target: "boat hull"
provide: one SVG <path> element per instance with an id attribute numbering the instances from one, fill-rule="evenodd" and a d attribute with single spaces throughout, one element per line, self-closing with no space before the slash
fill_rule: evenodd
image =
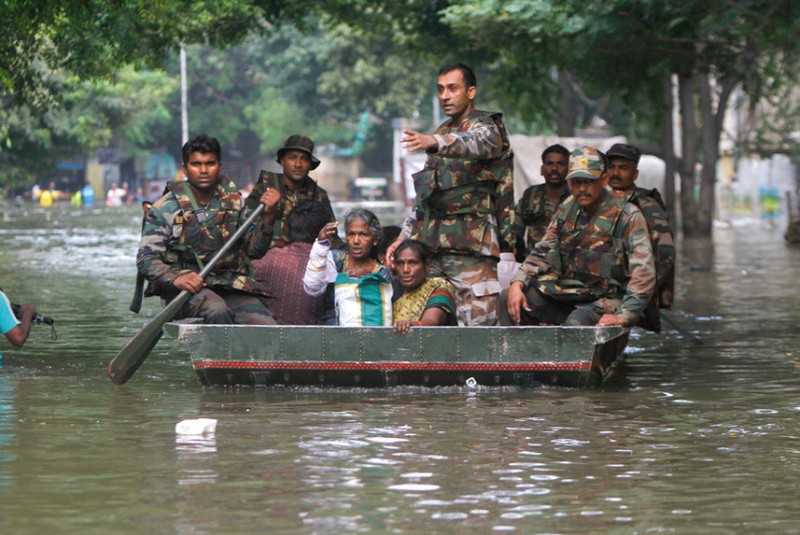
<path id="1" fill-rule="evenodd" d="M 414 328 L 406 335 L 395 334 L 390 327 L 280 326 L 212 325 L 176 322 L 165 324 L 164 331 L 188 346 L 193 366 L 202 385 L 306 385 L 343 387 L 444 386 L 472 384 L 494 386 L 534 386 L 540 384 L 581 387 L 598 383 L 607 373 L 624 347 L 625 331 L 619 327 L 456 327 Z"/>

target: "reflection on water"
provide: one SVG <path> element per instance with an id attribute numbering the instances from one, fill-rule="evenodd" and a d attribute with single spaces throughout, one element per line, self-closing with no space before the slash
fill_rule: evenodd
<path id="1" fill-rule="evenodd" d="M 716 234 L 712 269 L 702 273 L 679 268 L 675 320 L 702 341 L 700 346 L 673 329 L 660 336 L 634 331 L 629 347 L 626 384 L 598 390 L 483 388 L 353 390 L 200 388 L 183 347 L 165 338 L 129 384 L 115 388 L 105 375 L 108 361 L 157 311 L 158 303 L 146 299 L 141 316 L 128 312 L 135 277 L 134 258 L 140 221 L 137 209 L 84 212 L 34 210 L 0 226 L 0 283 L 16 301 L 30 301 L 57 320 L 59 340 L 49 340 L 49 331 L 40 325 L 22 351 L 3 347 L 6 361 L 0 372 L 0 533 L 82 532 L 226 533 L 457 532 L 720 532 L 761 530 L 796 533 L 800 511 L 793 491 L 800 475 L 798 319 L 796 292 L 785 281 L 795 281 L 800 249 L 787 248 L 778 231 L 753 227 L 724 229 Z M 185 437 L 175 435 L 175 423 L 200 416 L 219 420 L 215 436 Z"/>
<path id="2" fill-rule="evenodd" d="M 175 444 L 179 473 L 178 485 L 194 485 L 213 484 L 218 480 L 218 474 L 212 469 L 208 468 L 217 452 L 216 437 L 188 436 L 177 436 Z"/>
<path id="3" fill-rule="evenodd" d="M 12 484 L 12 479 L 10 471 L 11 464 L 15 459 L 13 444 L 14 440 L 14 422 L 16 415 L 16 411 L 13 403 L 14 399 L 14 387 L 12 382 L 0 376 L 0 489 L 8 487 Z"/>

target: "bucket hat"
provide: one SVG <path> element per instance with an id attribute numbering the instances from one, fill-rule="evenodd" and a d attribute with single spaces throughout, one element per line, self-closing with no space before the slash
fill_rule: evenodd
<path id="1" fill-rule="evenodd" d="M 311 160 L 310 169 L 313 170 L 317 168 L 320 164 L 320 160 L 313 155 L 314 143 L 310 138 L 299 134 L 295 134 L 288 137 L 285 142 L 283 147 L 277 151 L 277 157 L 276 162 L 281 163 L 282 156 L 289 150 L 298 150 L 307 153 Z"/>

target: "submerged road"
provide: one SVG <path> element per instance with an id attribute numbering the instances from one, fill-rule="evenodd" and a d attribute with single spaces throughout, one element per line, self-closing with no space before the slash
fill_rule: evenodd
<path id="1" fill-rule="evenodd" d="M 23 350 L 3 344 L 4 363 L 0 371 L 0 532 L 30 534 L 46 532 L 258 533 L 427 532 L 663 532 L 800 531 L 800 508 L 794 490 L 800 477 L 800 331 L 797 286 L 800 249 L 785 245 L 781 229 L 752 224 L 716 230 L 710 271 L 691 271 L 682 263 L 678 270 L 675 319 L 704 343 L 696 345 L 686 335 L 671 329 L 658 336 L 634 330 L 629 347 L 627 382 L 615 389 L 401 389 L 360 390 L 201 388 L 184 349 L 175 340 L 163 339 L 133 379 L 123 387 L 114 386 L 105 374 L 109 360 L 159 309 L 151 298 L 137 317 L 128 310 L 135 280 L 134 258 L 140 222 L 137 209 L 79 211 L 60 206 L 54 210 L 13 210 L 0 226 L 0 284 L 15 301 L 29 301 L 56 320 L 59 340 L 51 341 L 49 329 L 38 325 Z M 199 416 L 219 421 L 214 435 L 189 438 L 175 436 L 175 423 Z"/>

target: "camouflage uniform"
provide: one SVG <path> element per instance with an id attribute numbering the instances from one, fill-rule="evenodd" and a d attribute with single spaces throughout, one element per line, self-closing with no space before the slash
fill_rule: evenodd
<path id="1" fill-rule="evenodd" d="M 172 283 L 180 274 L 200 271 L 236 230 L 240 222 L 243 202 L 235 184 L 227 176 L 222 176 L 213 199 L 205 208 L 198 204 L 187 181 L 168 182 L 169 191 L 154 204 L 146 215 L 137 256 L 137 268 L 149 281 L 145 296 L 159 295 L 168 302 L 180 292 Z M 197 316 L 205 318 L 208 323 L 236 323 L 269 324 L 274 322 L 269 311 L 258 298 L 270 296 L 262 284 L 250 277 L 250 258 L 260 258 L 267 250 L 272 239 L 272 227 L 259 222 L 214 268 L 205 278 L 206 287 L 191 298 L 178 315 L 184 317 Z"/>
<path id="2" fill-rule="evenodd" d="M 262 170 L 257 183 L 247 199 L 247 205 L 251 208 L 255 206 L 267 188 L 277 189 L 283 196 L 278 206 L 274 231 L 271 247 L 284 247 L 288 242 L 288 226 L 287 219 L 292 210 L 300 203 L 311 200 L 315 200 L 321 203 L 329 213 L 328 220 L 334 222 L 335 218 L 327 192 L 308 176 L 304 177 L 298 189 L 293 193 L 284 185 L 282 173 L 275 173 Z M 335 246 L 341 246 L 341 242 L 337 242 Z"/>
<path id="3" fill-rule="evenodd" d="M 501 288 L 497 276 L 497 263 L 500 252 L 512 252 L 514 244 L 513 213 L 513 157 L 507 132 L 502 121 L 502 114 L 474 110 L 458 124 L 446 120 L 435 132 L 439 148 L 429 152 L 424 170 L 414 175 L 416 195 L 415 212 L 404 222 L 402 236 L 417 239 L 427 244 L 433 252 L 431 275 L 444 274 L 456 288 L 459 325 L 494 325 L 497 320 L 497 297 Z"/>
<path id="4" fill-rule="evenodd" d="M 531 312 L 522 311 L 523 318 L 529 322 L 541 322 L 571 325 L 594 325 L 605 312 L 621 315 L 628 327 L 634 325 L 652 297 L 655 287 L 655 266 L 646 222 L 640 210 L 629 201 L 629 195 L 624 192 L 607 192 L 592 218 L 570 197 L 558 208 L 544 236 L 522 265 L 512 282 L 523 282 Z M 501 309 L 503 324 L 512 324 L 504 305 Z"/>
<path id="5" fill-rule="evenodd" d="M 676 255 L 674 237 L 672 232 L 666 207 L 658 191 L 635 187 L 632 192 L 631 201 L 642 211 L 648 226 L 651 244 L 655 257 L 655 262 L 657 277 L 657 289 L 651 302 L 644 312 L 640 326 L 658 333 L 660 329 L 660 316 L 658 310 L 662 308 L 669 309 L 673 303 L 674 285 L 674 270 Z"/>
<path id="6" fill-rule="evenodd" d="M 547 197 L 547 184 L 539 184 L 528 187 L 523 194 L 515 209 L 515 220 L 516 254 L 517 261 L 522 262 L 538 242 L 542 239 L 556 209 L 569 195 L 569 191 L 565 184 L 563 193 L 557 202 L 553 202 Z"/>

